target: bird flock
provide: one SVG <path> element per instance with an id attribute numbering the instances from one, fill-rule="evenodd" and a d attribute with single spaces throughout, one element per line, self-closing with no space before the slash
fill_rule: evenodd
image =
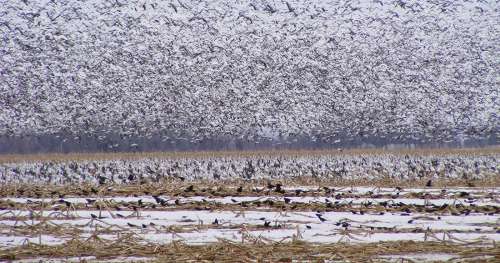
<path id="1" fill-rule="evenodd" d="M 494 177 L 500 174 L 499 158 L 498 154 L 480 155 L 441 156 L 437 155 L 417 156 L 385 154 L 375 155 L 332 155 L 310 156 L 306 155 L 298 156 L 249 156 L 245 157 L 231 156 L 221 157 L 165 158 L 158 158 L 98 160 L 79 160 L 58 162 L 52 161 L 37 161 L 0 164 L 0 183 L 7 184 L 29 183 L 59 185 L 66 185 L 78 183 L 90 183 L 94 185 L 158 183 L 173 179 L 196 181 L 203 179 L 212 181 L 241 179 L 246 180 L 262 179 L 275 180 L 290 179 L 304 177 L 322 179 L 354 180 L 359 179 L 374 180 L 388 178 L 399 181 L 425 179 L 454 179 L 470 181 Z"/>
<path id="2" fill-rule="evenodd" d="M 0 133 L 4 143 L 27 136 L 63 136 L 62 140 L 91 137 L 115 149 L 123 142 L 133 148 L 140 143 L 127 141 L 127 137 L 164 142 L 184 140 L 193 145 L 210 139 L 258 141 L 263 138 L 291 142 L 297 138 L 337 143 L 345 139 L 385 138 L 391 141 L 417 140 L 423 142 L 441 142 L 498 137 L 500 104 L 498 79 L 500 64 L 499 28 L 500 21 L 498 0 L 422 1 L 418 0 L 240 1 L 203 0 L 131 1 L 126 0 L 40 1 L 13 0 L 0 2 Z"/>

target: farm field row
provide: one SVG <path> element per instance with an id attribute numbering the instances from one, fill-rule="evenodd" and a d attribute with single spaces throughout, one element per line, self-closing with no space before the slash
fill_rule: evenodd
<path id="1" fill-rule="evenodd" d="M 77 247 L 92 241 L 95 249 L 104 245 L 120 247 L 124 242 L 131 247 L 155 247 L 159 250 L 176 245 L 190 247 L 216 247 L 222 245 L 239 247 L 250 246 L 261 249 L 263 245 L 303 247 L 313 250 L 337 244 L 341 247 L 371 246 L 378 243 L 381 248 L 403 242 L 419 247 L 431 245 L 448 247 L 438 253 L 412 251 L 414 259 L 468 259 L 470 255 L 465 256 L 464 251 L 476 250 L 472 259 L 493 260 L 500 252 L 496 245 L 500 238 L 499 218 L 500 209 L 499 202 L 500 188 L 471 187 L 427 188 L 381 188 L 373 187 L 316 188 L 312 186 L 281 186 L 285 193 L 277 192 L 275 188 L 263 187 L 259 195 L 249 196 L 244 194 L 220 197 L 197 195 L 187 191 L 192 187 L 180 188 L 186 196 L 154 195 L 106 195 L 101 193 L 84 197 L 70 195 L 44 198 L 32 198 L 17 196 L 4 196 L 0 200 L 0 259 L 32 259 L 58 247 L 74 247 L 71 252 L 49 252 L 75 260 L 88 255 Z M 113 257 L 105 254 L 85 260 L 120 260 L 120 257 L 149 261 L 159 260 L 162 256 L 175 258 L 170 252 L 152 253 L 145 248 L 144 255 L 133 249 Z M 371 259 L 384 261 L 400 257 L 401 251 L 380 251 L 371 255 L 363 255 Z M 341 257 L 342 253 L 337 254 L 330 252 L 317 258 L 332 258 Z M 357 254 L 345 254 L 355 262 L 364 256 Z M 468 250 L 443 253 L 464 246 L 469 246 Z M 312 254 L 299 254 L 297 258 L 314 258 Z M 257 253 L 254 259 L 264 255 Z M 292 257 L 283 253 L 283 258 Z"/>

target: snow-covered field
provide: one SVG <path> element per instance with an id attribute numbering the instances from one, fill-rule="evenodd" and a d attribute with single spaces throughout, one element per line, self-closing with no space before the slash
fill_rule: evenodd
<path id="1" fill-rule="evenodd" d="M 445 243 L 449 245 L 463 245 L 479 247 L 496 247 L 495 242 L 500 242 L 500 187 L 474 188 L 466 187 L 441 189 L 427 188 L 410 188 L 406 189 L 357 187 L 331 189 L 332 193 L 319 194 L 319 189 L 309 186 L 299 187 L 285 187 L 286 191 L 296 192 L 299 188 L 303 196 L 290 196 L 277 193 L 258 196 L 228 196 L 221 198 L 212 198 L 204 195 L 187 197 L 165 195 L 143 196 L 95 196 L 86 198 L 69 196 L 49 198 L 4 197 L 0 199 L 0 248 L 17 250 L 30 244 L 53 246 L 65 244 L 69 242 L 95 240 L 111 243 L 127 238 L 138 244 L 161 246 L 177 241 L 190 245 L 205 245 L 227 240 L 243 244 L 304 241 L 319 244 L 341 243 L 346 244 L 370 244 L 380 242 L 398 242 L 405 241 Z M 440 257 L 461 257 L 456 255 L 431 254 L 413 254 L 416 259 Z M 358 196 L 353 198 L 335 197 L 342 194 Z M 421 193 L 421 198 L 409 198 L 414 193 Z M 398 258 L 397 254 L 379 259 Z M 467 192 L 467 198 L 460 196 Z M 388 195 L 394 198 L 381 198 Z"/>
<path id="2" fill-rule="evenodd" d="M 498 156 L 496 152 L 471 154 L 311 154 L 297 155 L 276 153 L 204 155 L 171 157 L 94 160 L 78 159 L 9 162 L 0 164 L 0 259 L 45 259 L 47 254 L 63 260 L 103 260 L 108 261 L 134 258 L 161 261 L 160 256 L 174 257 L 172 250 L 176 251 L 175 260 L 220 258 L 237 250 L 258 249 L 257 254 L 248 256 L 248 260 L 266 257 L 265 246 L 281 246 L 287 255 L 299 245 L 302 251 L 317 251 L 303 254 L 297 259 L 309 259 L 318 255 L 323 258 L 348 258 L 355 261 L 376 260 L 381 261 L 403 258 L 419 261 L 442 259 L 490 259 L 499 252 L 496 243 L 500 241 L 500 197 Z M 332 254 L 329 246 L 343 247 L 341 254 Z M 364 256 L 354 253 L 359 249 L 372 252 Z M 195 256 L 187 251 L 202 250 Z M 232 252 L 215 252 L 231 248 Z"/>
<path id="3" fill-rule="evenodd" d="M 499 217 L 474 214 L 467 216 L 439 216 L 428 216 L 416 213 L 409 216 L 402 216 L 398 213 L 381 215 L 375 214 L 355 215 L 343 212 L 327 212 L 321 213 L 326 222 L 321 222 L 314 212 L 281 213 L 277 212 L 245 211 L 242 216 L 235 212 L 224 212 L 186 211 L 181 210 L 164 212 L 141 212 L 140 217 L 132 216 L 128 218 L 113 218 L 107 212 L 101 215 L 104 219 L 92 219 L 91 214 L 98 214 L 98 211 L 80 211 L 71 213 L 67 219 L 53 211 L 47 211 L 43 220 L 13 220 L 10 213 L 3 215 L 0 224 L 3 228 L 1 234 L 1 247 L 21 246 L 25 242 L 48 244 L 59 244 L 77 237 L 72 234 L 47 233 L 38 235 L 21 235 L 13 231 L 6 231 L 5 227 L 16 226 L 20 229 L 43 224 L 70 230 L 81 230 L 80 239 L 88 239 L 96 229 L 105 229 L 107 233 L 99 235 L 101 238 L 113 240 L 128 232 L 133 233 L 144 242 L 168 243 L 174 240 L 180 240 L 192 244 L 204 244 L 210 242 L 216 242 L 221 238 L 237 241 L 258 239 L 280 241 L 299 239 L 311 242 L 331 243 L 340 241 L 353 242 L 370 242 L 408 240 L 421 241 L 453 241 L 463 243 L 480 241 L 480 244 L 491 245 L 493 241 L 500 241 L 500 235 L 496 233 Z M 22 211 L 11 211 L 17 216 L 23 216 Z M 264 226 L 265 222 L 271 222 L 268 228 Z M 217 218 L 218 224 L 213 224 Z M 342 227 L 343 222 L 348 226 Z"/>
<path id="4" fill-rule="evenodd" d="M 242 209 L 235 206 L 216 209 L 216 201 L 211 201 L 214 208 L 207 211 L 175 210 L 175 203 L 168 207 L 173 210 L 159 211 L 148 209 L 141 211 L 122 211 L 76 210 L 71 208 L 67 211 L 53 211 L 50 206 L 40 213 L 27 210 L 4 210 L 1 214 L 0 224 L 3 228 L 1 233 L 3 245 L 19 245 L 29 236 L 16 236 L 16 229 L 10 228 L 15 226 L 20 229 L 45 225 L 63 228 L 83 230 L 82 237 L 87 238 L 97 227 L 115 233 L 102 235 L 107 238 L 117 238 L 125 230 L 133 232 L 146 241 L 167 242 L 174 240 L 181 240 L 191 243 L 200 243 L 215 242 L 219 238 L 238 240 L 246 238 L 263 238 L 277 241 L 282 240 L 300 238 L 312 242 L 336 242 L 343 240 L 354 242 L 371 242 L 397 240 L 455 240 L 463 242 L 500 240 L 500 236 L 496 233 L 500 218 L 498 215 L 499 201 L 487 206 L 496 207 L 489 213 L 460 213 L 456 214 L 444 209 L 429 213 L 393 211 L 381 212 L 376 209 L 378 203 L 383 201 L 376 199 L 367 199 L 363 202 L 373 202 L 375 205 L 363 206 L 351 205 L 343 211 L 320 212 L 298 211 L 307 209 L 291 209 L 292 206 L 301 201 L 308 204 L 308 200 L 296 200 L 288 202 L 284 211 L 277 211 L 272 207 L 263 207 L 259 209 Z M 53 243 L 61 242 L 75 237 L 64 234 L 56 237 L 42 236 L 42 242 Z M 408 207 L 414 206 L 417 202 L 402 199 L 395 202 L 404 204 Z M 464 207 L 475 210 L 483 204 L 472 204 Z M 36 235 L 29 241 L 38 241 Z M 435 205 L 429 204 L 424 207 L 435 207 Z M 449 204 L 456 202 L 450 199 Z M 499 189 L 495 189 L 498 195 Z"/>

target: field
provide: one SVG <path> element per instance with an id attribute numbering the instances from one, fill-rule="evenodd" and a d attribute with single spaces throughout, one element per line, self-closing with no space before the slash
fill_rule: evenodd
<path id="1" fill-rule="evenodd" d="M 500 241 L 500 148 L 483 149 L 384 151 L 380 150 L 256 152 L 103 154 L 86 154 L 31 156 L 10 155 L 0 157 L 0 261 L 32 262 L 40 260 L 106 262 L 140 261 L 183 262 L 215 261 L 220 262 L 397 262 L 406 261 L 499 262 L 500 250 L 496 242 Z"/>
<path id="2" fill-rule="evenodd" d="M 500 155 L 499 132 L 500 0 L 337 0 L 333 1 L 117 0 L 3 0 L 0 5 L 0 262 L 401 262 L 500 262 Z"/>

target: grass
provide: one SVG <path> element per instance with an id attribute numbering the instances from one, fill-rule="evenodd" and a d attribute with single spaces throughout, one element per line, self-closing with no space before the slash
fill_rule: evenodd
<path id="1" fill-rule="evenodd" d="M 154 262 L 288 262 L 300 260 L 306 260 L 314 262 L 325 262 L 329 260 L 335 260 L 355 262 L 369 262 L 382 255 L 402 255 L 412 253 L 449 253 L 454 254 L 465 261 L 468 257 L 472 262 L 497 262 L 500 258 L 500 246 L 474 246 L 470 244 L 457 245 L 456 243 L 444 242 L 419 242 L 413 241 L 383 242 L 364 244 L 337 243 L 333 244 L 317 244 L 300 241 L 284 242 L 267 242 L 260 240 L 244 243 L 230 241 L 222 239 L 215 243 L 204 245 L 188 245 L 181 242 L 175 242 L 165 245 L 159 245 L 147 243 L 141 243 L 134 235 L 124 235 L 121 239 L 111 241 L 93 237 L 87 241 L 71 240 L 61 245 L 51 246 L 29 244 L 11 249 L 0 250 L 0 260 L 11 260 L 37 257 L 58 258 L 94 256 L 99 260 L 111 259 L 117 257 L 151 257 Z M 489 259 L 477 260 L 478 256 L 489 257 Z"/>
<path id="2" fill-rule="evenodd" d="M 283 193 L 279 193 L 268 189 L 268 185 L 282 184 L 283 188 L 288 187 L 299 187 L 306 186 L 318 189 L 317 194 L 323 194 L 320 189 L 329 188 L 340 188 L 362 186 L 390 188 L 428 188 L 426 184 L 429 178 L 424 178 L 413 180 L 399 180 L 389 177 L 370 180 L 362 179 L 351 180 L 304 176 L 291 179 L 275 180 L 247 180 L 239 179 L 215 181 L 210 180 L 183 181 L 173 178 L 165 178 L 161 183 L 154 183 L 146 182 L 134 184 L 109 184 L 100 186 L 87 183 L 75 185 L 53 185 L 31 184 L 0 184 L 0 197 L 12 196 L 27 197 L 33 198 L 38 197 L 69 196 L 97 196 L 101 195 L 116 196 L 150 195 L 155 194 L 178 196 L 236 196 L 245 195 L 249 196 L 276 195 L 295 195 L 295 190 L 288 190 Z M 433 188 L 444 189 L 451 187 L 465 187 L 488 188 L 500 186 L 500 176 L 494 174 L 480 179 L 459 179 L 441 178 L 433 179 Z M 191 194 L 183 191 L 192 185 L 194 190 Z M 255 192 L 256 188 L 264 189 L 260 192 Z M 241 186 L 241 191 L 236 190 Z"/>

